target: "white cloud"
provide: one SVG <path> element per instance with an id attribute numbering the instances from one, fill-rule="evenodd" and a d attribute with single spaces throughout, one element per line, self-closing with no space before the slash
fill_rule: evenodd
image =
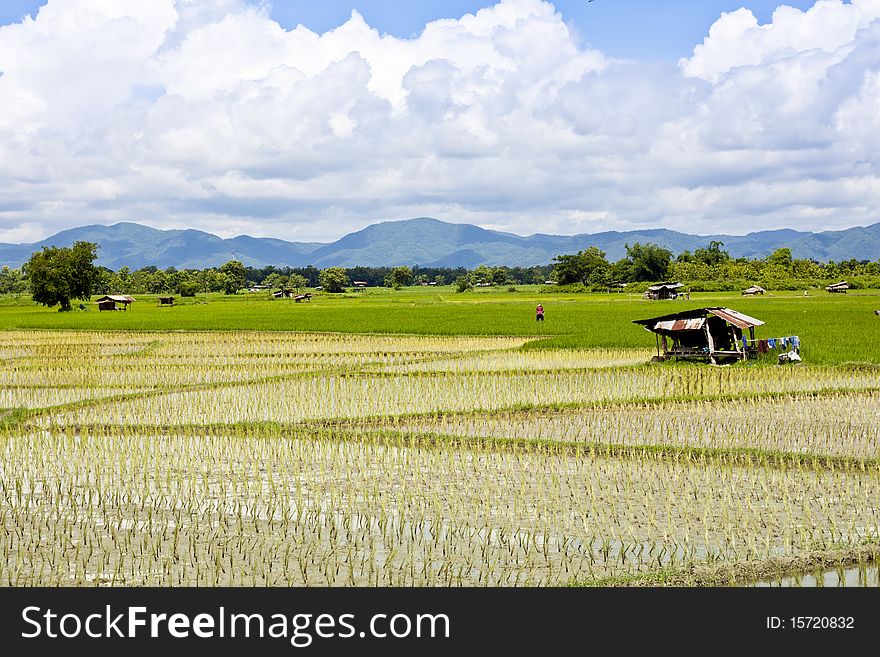
<path id="1" fill-rule="evenodd" d="M 583 47 L 551 4 L 537 0 L 508 0 L 459 19 L 431 22 L 418 37 L 403 39 L 377 33 L 357 13 L 335 30 L 320 35 L 301 27 L 286 31 L 271 19 L 266 4 L 234 0 L 49 0 L 36 17 L 0 30 L 0 241 L 34 239 L 77 224 L 131 220 L 161 227 L 191 226 L 229 236 L 237 233 L 328 240 L 378 220 L 433 216 L 519 232 L 582 232 L 659 225 L 696 232 L 740 231 L 783 226 L 817 229 L 880 221 L 878 153 L 880 129 L 880 0 L 822 1 L 806 12 L 780 6 L 764 26 L 746 9 L 721 16 L 692 55 L 677 66 L 615 60 Z"/>

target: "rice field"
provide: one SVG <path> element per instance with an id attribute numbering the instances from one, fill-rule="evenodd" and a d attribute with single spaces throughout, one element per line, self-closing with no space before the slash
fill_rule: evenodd
<path id="1" fill-rule="evenodd" d="M 560 350 L 530 349 L 529 337 L 262 332 L 74 331 L 0 331 L 0 585 L 538 586 L 639 584 L 706 585 L 787 583 L 823 569 L 873 568 L 880 546 L 880 372 L 870 364 L 724 367 L 648 365 L 652 351 L 633 347 Z"/>

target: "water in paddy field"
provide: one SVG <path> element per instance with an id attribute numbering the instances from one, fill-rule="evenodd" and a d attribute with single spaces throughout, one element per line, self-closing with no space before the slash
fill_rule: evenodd
<path id="1" fill-rule="evenodd" d="M 880 564 L 875 564 L 855 566 L 849 568 L 790 576 L 777 580 L 756 582 L 753 586 L 762 587 L 880 587 Z"/>

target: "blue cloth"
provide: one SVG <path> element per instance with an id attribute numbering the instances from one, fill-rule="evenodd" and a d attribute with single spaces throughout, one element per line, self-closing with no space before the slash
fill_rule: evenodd
<path id="1" fill-rule="evenodd" d="M 792 338 L 792 342 L 794 346 L 799 347 L 800 343 L 799 338 L 798 336 L 793 336 Z"/>
<path id="2" fill-rule="evenodd" d="M 775 349 L 776 347 L 776 339 L 771 339 L 768 339 L 768 345 L 771 349 Z"/>

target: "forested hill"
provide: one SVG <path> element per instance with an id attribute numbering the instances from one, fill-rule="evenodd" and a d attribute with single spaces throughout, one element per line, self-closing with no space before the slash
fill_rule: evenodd
<path id="1" fill-rule="evenodd" d="M 423 267 L 530 266 L 549 263 L 555 255 L 575 252 L 596 245 L 613 261 L 625 256 L 625 244 L 652 242 L 678 253 L 703 247 L 711 240 L 721 241 L 732 257 L 762 258 L 781 247 L 791 248 L 794 258 L 809 258 L 821 261 L 880 260 L 880 223 L 838 231 L 804 232 L 791 229 L 755 232 L 740 236 L 720 235 L 692 235 L 664 229 L 651 229 L 622 232 L 615 231 L 567 236 L 537 234 L 526 237 L 465 224 L 448 223 L 427 217 L 374 224 L 331 243 L 307 243 L 243 236 L 227 239 L 197 230 L 158 230 L 134 223 L 119 223 L 111 226 L 93 225 L 66 230 L 40 242 L 29 244 L 0 244 L 0 266 L 20 267 L 32 252 L 46 246 L 69 246 L 78 240 L 96 242 L 100 245 L 98 263 L 114 270 L 124 266 L 134 269 L 152 265 L 161 268 L 201 268 L 221 265 L 234 257 L 249 266 L 331 267 L 418 265 Z"/>

